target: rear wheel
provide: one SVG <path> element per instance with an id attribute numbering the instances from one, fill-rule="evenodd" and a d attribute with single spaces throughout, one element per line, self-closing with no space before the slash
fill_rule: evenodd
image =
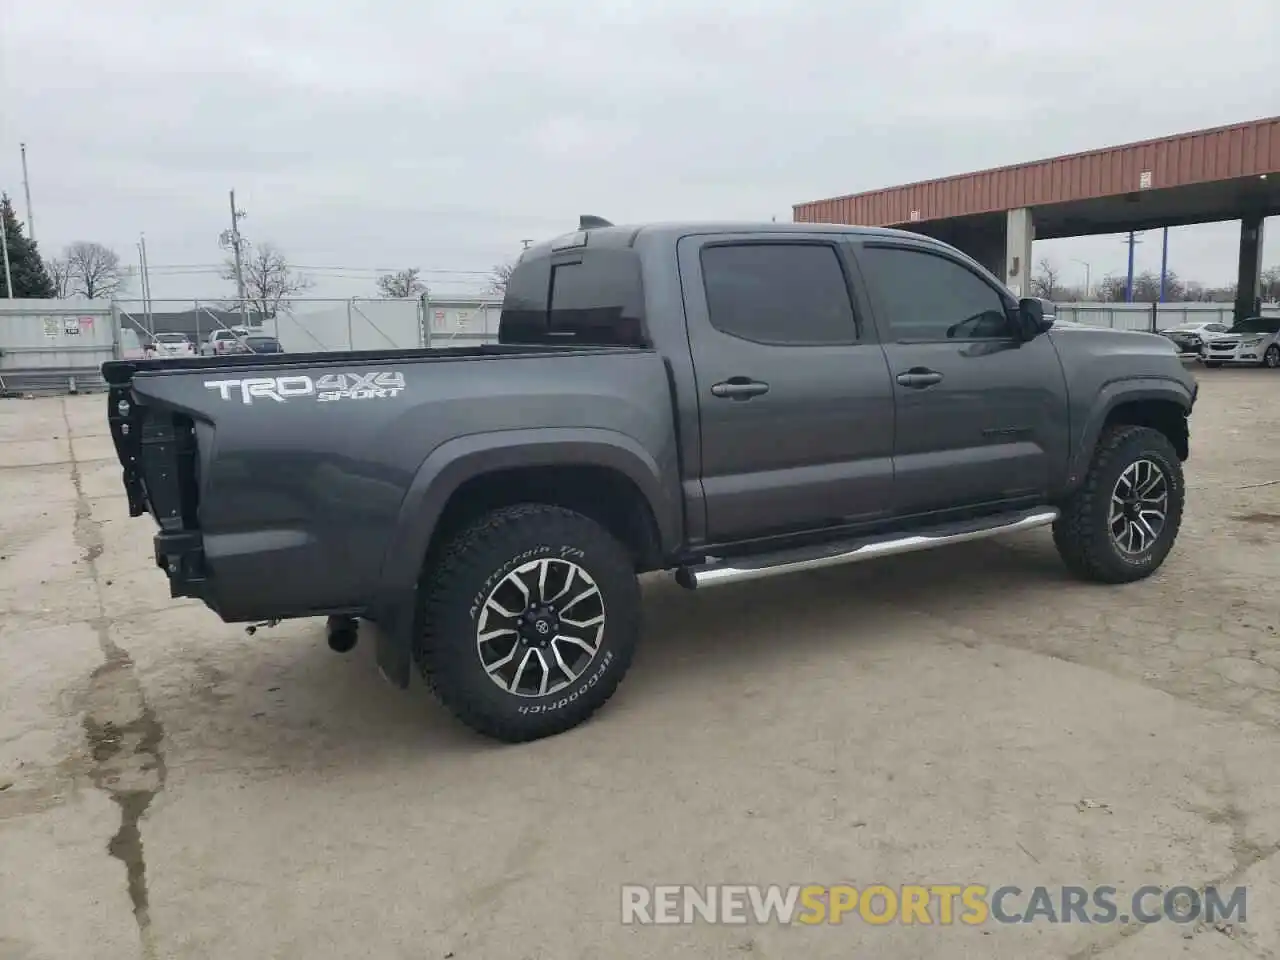
<path id="1" fill-rule="evenodd" d="M 418 659 L 424 676 L 440 701 L 463 722 L 484 735 L 508 742 L 522 742 L 561 733 L 583 722 L 611 696 L 630 665 L 640 630 L 641 608 L 639 587 L 628 551 L 600 525 L 583 515 L 555 506 L 528 504 L 496 510 L 454 537 L 429 575 L 424 597 L 424 635 Z"/>
<path id="2" fill-rule="evenodd" d="M 1083 485 L 1063 505 L 1053 531 L 1055 544 L 1067 567 L 1079 577 L 1100 582 L 1121 583 L 1144 579 L 1161 566 L 1172 547 L 1180 527 L 1185 493 L 1182 465 L 1169 439 L 1152 428 L 1122 425 L 1106 429 L 1099 441 Z"/>

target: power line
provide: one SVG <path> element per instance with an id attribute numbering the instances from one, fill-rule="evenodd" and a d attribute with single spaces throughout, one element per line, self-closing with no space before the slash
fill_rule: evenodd
<path id="1" fill-rule="evenodd" d="M 291 269 L 311 272 L 352 273 L 378 275 L 400 272 L 401 268 L 348 266 L 340 265 L 323 265 L 289 264 Z M 151 271 L 191 272 L 195 273 L 224 271 L 227 267 L 223 264 L 157 264 L 149 266 Z M 419 274 L 445 276 L 471 276 L 488 278 L 493 271 L 486 270 L 452 269 L 420 269 Z"/>

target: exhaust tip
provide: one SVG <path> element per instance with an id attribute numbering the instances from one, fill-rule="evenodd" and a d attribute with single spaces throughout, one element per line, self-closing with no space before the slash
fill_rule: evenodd
<path id="1" fill-rule="evenodd" d="M 327 641 L 331 650 L 338 653 L 347 653 L 356 647 L 359 638 L 357 621 L 353 617 L 335 616 L 330 616 L 327 622 Z"/>
<path id="2" fill-rule="evenodd" d="M 688 567 L 678 567 L 675 572 L 675 582 L 680 586 L 689 590 L 694 590 L 698 587 L 696 575 L 693 570 Z"/>

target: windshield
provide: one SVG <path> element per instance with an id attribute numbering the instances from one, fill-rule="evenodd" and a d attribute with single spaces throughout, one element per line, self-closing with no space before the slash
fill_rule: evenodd
<path id="1" fill-rule="evenodd" d="M 1264 317 L 1255 317 L 1243 320 L 1236 324 L 1230 329 L 1230 333 L 1257 333 L 1272 334 L 1280 332 L 1280 318 Z"/>

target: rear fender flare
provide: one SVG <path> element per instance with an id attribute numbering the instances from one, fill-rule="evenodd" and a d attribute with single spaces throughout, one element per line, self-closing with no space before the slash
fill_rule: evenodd
<path id="1" fill-rule="evenodd" d="M 614 469 L 632 481 L 647 501 L 657 525 L 660 546 L 665 555 L 675 551 L 680 533 L 678 505 L 671 502 L 671 495 L 664 490 L 662 468 L 640 444 L 624 434 L 600 428 L 543 428 L 474 434 L 450 440 L 433 450 L 422 463 L 402 502 L 390 544 L 383 557 L 374 614 L 379 626 L 378 663 L 389 679 L 401 687 L 407 685 L 410 666 L 410 652 L 416 623 L 416 592 L 421 569 L 436 525 L 451 496 L 468 480 L 500 470 L 542 466 L 592 466 Z"/>

